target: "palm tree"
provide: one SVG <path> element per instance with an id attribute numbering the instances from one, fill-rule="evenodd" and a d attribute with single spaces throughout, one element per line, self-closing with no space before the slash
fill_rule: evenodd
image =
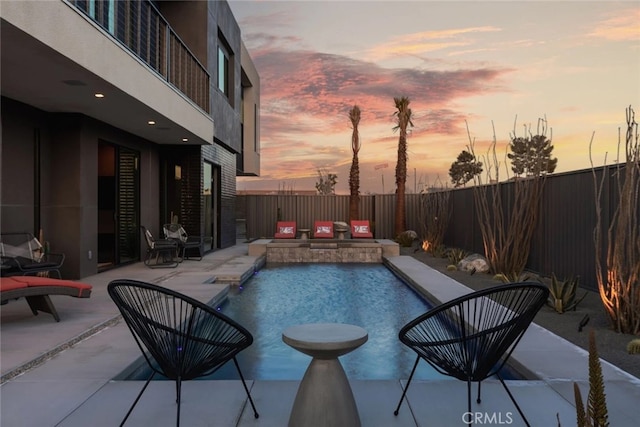
<path id="1" fill-rule="evenodd" d="M 350 195 L 349 204 L 349 216 L 350 220 L 359 220 L 359 167 L 358 154 L 361 145 L 359 140 L 358 125 L 360 120 L 361 114 L 359 107 L 355 104 L 349 112 L 349 118 L 352 124 L 353 129 L 352 136 L 351 146 L 353 154 L 349 178 Z"/>
<path id="2" fill-rule="evenodd" d="M 414 127 L 411 118 L 412 111 L 409 107 L 410 101 L 408 97 L 403 97 L 394 99 L 397 111 L 393 114 L 397 119 L 397 125 L 393 129 L 394 131 L 399 130 L 398 155 L 395 174 L 396 178 L 396 204 L 394 233 L 397 236 L 406 230 L 405 200 L 405 187 L 407 175 L 407 129 L 409 126 Z"/>

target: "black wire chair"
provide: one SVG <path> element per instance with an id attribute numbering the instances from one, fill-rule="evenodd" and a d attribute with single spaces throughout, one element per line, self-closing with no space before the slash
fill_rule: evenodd
<path id="1" fill-rule="evenodd" d="M 255 418 L 259 417 L 236 358 L 237 354 L 252 344 L 253 338 L 250 332 L 231 319 L 218 312 L 214 308 L 187 296 L 159 286 L 133 280 L 119 279 L 109 283 L 108 292 L 120 311 L 152 372 L 124 418 L 120 425 L 124 425 L 149 383 L 157 373 L 176 382 L 177 421 L 176 426 L 180 423 L 181 382 L 212 374 L 228 361 L 233 360 L 253 410 Z"/>
<path id="2" fill-rule="evenodd" d="M 179 257 L 181 263 L 184 259 L 197 258 L 189 256 L 190 251 L 197 250 L 198 254 L 198 261 L 201 261 L 203 257 L 203 248 L 204 240 L 203 236 L 194 236 L 188 235 L 182 224 L 172 223 L 163 225 L 163 232 L 166 239 L 175 241 L 178 245 L 180 254 Z"/>
<path id="3" fill-rule="evenodd" d="M 0 251 L 1 263 L 0 276 L 37 275 L 45 273 L 50 277 L 54 272 L 58 279 L 62 279 L 60 271 L 65 260 L 65 254 L 61 253 L 51 253 L 46 251 L 44 247 L 32 233 L 28 232 L 2 232 L 0 235 Z"/>
<path id="4" fill-rule="evenodd" d="M 150 268 L 173 268 L 177 267 L 180 261 L 180 248 L 176 240 L 166 239 L 155 239 L 152 233 L 144 226 L 140 226 L 141 232 L 142 232 L 147 246 L 147 250 L 144 261 L 144 264 Z M 155 261 L 152 265 L 151 260 L 155 257 Z"/>
<path id="5" fill-rule="evenodd" d="M 480 391 L 481 382 L 491 376 L 496 375 L 528 427 L 528 422 L 500 374 L 500 370 L 505 364 L 519 341 L 537 313 L 547 300 L 549 293 L 548 288 L 542 284 L 523 282 L 497 286 L 468 294 L 437 306 L 405 325 L 399 333 L 400 341 L 416 352 L 417 358 L 394 414 L 397 415 L 421 357 L 441 373 L 467 382 L 468 411 L 471 412 L 471 382 L 478 382 L 477 404 L 481 402 Z"/>

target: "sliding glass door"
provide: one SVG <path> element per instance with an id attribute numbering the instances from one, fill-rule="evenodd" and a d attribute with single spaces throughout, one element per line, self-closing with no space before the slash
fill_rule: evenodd
<path id="1" fill-rule="evenodd" d="M 98 270 L 102 271 L 109 268 L 139 260 L 139 223 L 138 219 L 139 205 L 139 176 L 138 171 L 139 153 L 117 145 L 99 141 L 98 168 Z"/>

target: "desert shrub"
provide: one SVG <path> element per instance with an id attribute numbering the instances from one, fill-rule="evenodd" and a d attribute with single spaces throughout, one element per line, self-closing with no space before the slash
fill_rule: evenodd
<path id="1" fill-rule="evenodd" d="M 396 236 L 395 240 L 400 246 L 405 247 L 411 247 L 415 238 L 411 235 L 408 233 L 404 232 Z"/>

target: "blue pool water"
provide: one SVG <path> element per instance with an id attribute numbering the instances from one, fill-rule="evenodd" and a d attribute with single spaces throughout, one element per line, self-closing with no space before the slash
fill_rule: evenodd
<path id="1" fill-rule="evenodd" d="M 261 270 L 240 289 L 234 292 L 221 308 L 222 312 L 237 321 L 249 330 L 254 337 L 253 345 L 239 354 L 238 359 L 245 378 L 253 379 L 300 379 L 311 359 L 282 342 L 282 332 L 290 326 L 307 323 L 347 323 L 363 327 L 369 334 L 367 343 L 340 359 L 348 377 L 355 379 L 391 379 L 408 378 L 415 359 L 415 353 L 402 345 L 398 339 L 398 332 L 404 324 L 428 310 L 431 306 L 385 267 L 379 264 L 289 264 L 285 266 L 269 267 Z M 217 379 L 237 378 L 237 373 L 233 364 L 229 364 L 212 376 Z M 431 378 L 439 375 L 425 363 L 416 374 L 416 378 Z"/>

